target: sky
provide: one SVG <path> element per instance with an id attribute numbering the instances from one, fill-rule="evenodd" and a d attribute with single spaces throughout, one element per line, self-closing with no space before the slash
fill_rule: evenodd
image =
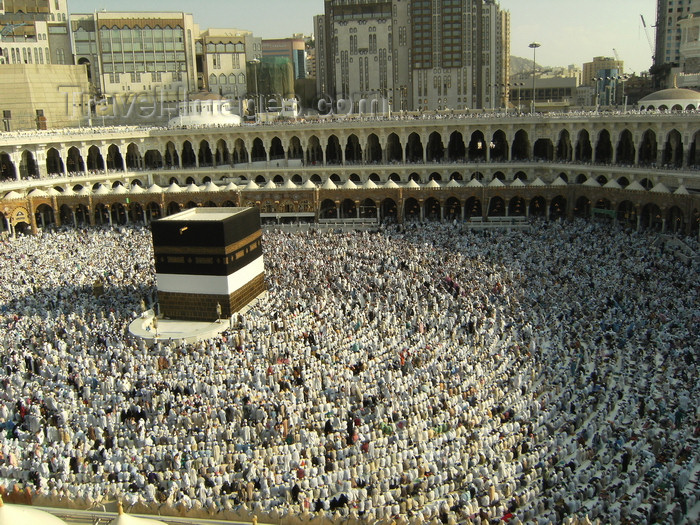
<path id="1" fill-rule="evenodd" d="M 511 55 L 527 58 L 533 57 L 528 44 L 534 41 L 542 43 L 536 54 L 537 63 L 546 66 L 565 66 L 572 64 L 579 66 L 597 56 L 614 56 L 614 48 L 625 63 L 625 73 L 646 71 L 650 67 L 652 53 L 639 16 L 644 15 L 653 44 L 656 0 L 499 0 L 501 8 L 511 12 Z M 146 10 L 181 11 L 192 13 L 200 28 L 236 28 L 249 30 L 263 38 L 283 38 L 295 33 L 311 34 L 313 30 L 313 16 L 323 13 L 324 0 L 201 0 L 197 2 L 185 0 L 68 0 L 71 13 L 81 13 L 104 9 L 114 11 Z"/>

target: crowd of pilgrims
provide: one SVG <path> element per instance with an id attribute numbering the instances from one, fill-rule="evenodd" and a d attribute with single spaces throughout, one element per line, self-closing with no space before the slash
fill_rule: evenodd
<path id="1" fill-rule="evenodd" d="M 34 503 L 90 508 L 119 498 L 133 511 L 163 514 L 303 522 L 327 518 L 346 522 L 508 524 L 613 523 L 692 523 L 700 505 L 699 310 L 700 280 L 697 265 L 652 242 L 655 234 L 626 231 L 610 225 L 577 222 L 535 222 L 528 231 L 471 232 L 451 223 L 383 227 L 377 232 L 265 232 L 264 245 L 268 293 L 218 337 L 191 345 L 164 340 L 151 347 L 128 336 L 128 325 L 156 295 L 150 232 L 143 228 L 60 230 L 2 241 L 0 304 L 0 484 L 4 492 L 31 491 Z M 94 293 L 96 280 L 105 285 L 102 295 Z M 697 253 L 697 241 L 683 239 Z"/>

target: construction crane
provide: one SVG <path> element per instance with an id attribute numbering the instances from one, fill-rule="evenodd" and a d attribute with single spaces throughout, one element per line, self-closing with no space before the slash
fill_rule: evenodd
<path id="1" fill-rule="evenodd" d="M 652 54 L 652 58 L 654 57 L 655 53 L 654 45 L 653 44 L 649 30 L 649 29 L 642 14 L 640 14 L 641 19 L 643 26 L 648 42 L 650 50 Z"/>
<path id="2" fill-rule="evenodd" d="M 0 32 L 0 36 L 3 37 L 7 36 L 11 34 L 14 36 L 14 30 L 17 28 L 28 25 L 27 23 L 22 23 L 18 24 L 6 24 Z"/>

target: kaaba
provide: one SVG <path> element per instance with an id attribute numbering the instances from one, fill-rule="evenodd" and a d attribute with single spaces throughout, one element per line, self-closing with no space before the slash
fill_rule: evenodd
<path id="1" fill-rule="evenodd" d="M 259 210 L 255 208 L 193 208 L 153 222 L 152 233 L 159 305 L 161 313 L 166 318 L 193 321 L 211 321 L 221 318 L 227 318 L 240 310 L 266 290 L 262 244 L 262 235 Z"/>

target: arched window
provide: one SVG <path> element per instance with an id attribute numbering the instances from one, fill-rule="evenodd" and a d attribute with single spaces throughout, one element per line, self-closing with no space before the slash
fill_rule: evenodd
<path id="1" fill-rule="evenodd" d="M 216 85 L 217 83 L 217 76 L 213 74 L 211 74 L 209 78 L 209 81 L 210 85 Z"/>
<path id="2" fill-rule="evenodd" d="M 240 73 L 239 76 L 239 84 L 245 84 L 246 80 L 245 75 L 244 73 Z"/>
<path id="3" fill-rule="evenodd" d="M 225 74 L 221 74 L 219 77 L 219 84 L 222 85 L 226 85 L 227 83 L 227 78 Z"/>

